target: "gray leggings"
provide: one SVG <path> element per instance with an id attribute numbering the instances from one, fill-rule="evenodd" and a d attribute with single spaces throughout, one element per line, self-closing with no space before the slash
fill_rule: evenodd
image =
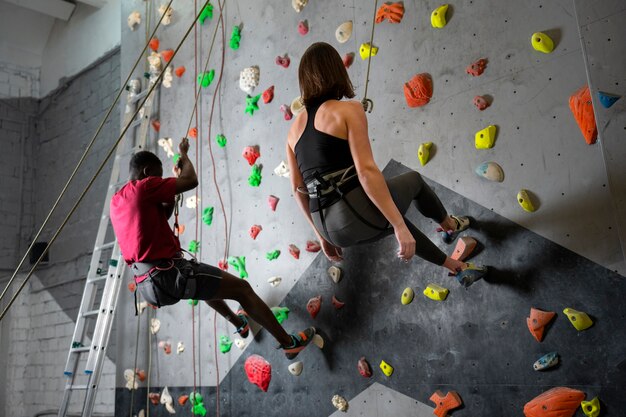
<path id="1" fill-rule="evenodd" d="M 343 199 L 324 209 L 323 214 L 326 226 L 322 224 L 320 212 L 313 212 L 312 216 L 315 226 L 325 239 L 338 247 L 347 247 L 376 241 L 393 233 L 393 229 L 379 210 L 371 201 L 360 185 L 346 194 Z M 438 223 L 442 222 L 446 218 L 447 213 L 438 197 L 424 181 L 419 173 L 413 171 L 385 180 L 389 189 L 393 200 L 400 212 L 405 215 L 412 201 L 420 213 Z M 413 224 L 404 217 L 405 222 L 416 242 L 416 255 L 436 265 L 443 265 L 447 256 Z M 367 225 L 351 210 L 350 206 L 364 219 L 372 225 Z"/>

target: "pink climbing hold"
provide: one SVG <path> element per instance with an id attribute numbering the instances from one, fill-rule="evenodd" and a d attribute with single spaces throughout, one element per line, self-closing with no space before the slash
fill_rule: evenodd
<path id="1" fill-rule="evenodd" d="M 290 59 L 286 53 L 285 55 L 281 56 L 277 56 L 275 60 L 276 64 L 281 66 L 285 68 L 288 68 L 290 64 Z"/>
<path id="2" fill-rule="evenodd" d="M 315 241 L 309 241 L 311 240 L 307 241 L 305 250 L 309 252 L 315 253 L 320 251 L 321 249 L 321 247 L 319 243 Z"/>
<path id="3" fill-rule="evenodd" d="M 289 251 L 292 256 L 296 259 L 299 259 L 300 254 L 300 250 L 296 245 L 292 244 L 291 244 L 289 246 Z"/>
<path id="4" fill-rule="evenodd" d="M 271 364 L 261 356 L 256 354 L 253 354 L 247 358 L 244 365 L 244 369 L 250 383 L 258 386 L 262 391 L 267 392 L 271 379 Z"/>
<path id="5" fill-rule="evenodd" d="M 343 59 L 343 63 L 345 68 L 349 68 L 351 66 L 354 61 L 355 54 L 351 52 L 344 55 Z"/>
<path id="6" fill-rule="evenodd" d="M 303 36 L 309 33 L 308 21 L 306 20 L 303 21 L 300 21 L 298 25 L 298 32 Z"/>
<path id="7" fill-rule="evenodd" d="M 341 309 L 345 304 L 346 303 L 342 302 L 339 300 L 333 295 L 331 302 L 332 302 L 334 308 L 337 309 Z"/>
<path id="8" fill-rule="evenodd" d="M 319 312 L 321 308 L 321 303 L 322 299 L 321 294 L 317 296 L 312 298 L 308 301 L 307 306 L 306 305 L 307 310 L 313 319 L 315 319 Z"/>
<path id="9" fill-rule="evenodd" d="M 281 113 L 282 111 L 283 113 L 284 119 L 288 121 L 292 119 L 293 115 L 293 114 L 289 105 L 284 104 L 280 106 Z"/>
<path id="10" fill-rule="evenodd" d="M 276 208 L 278 203 L 280 199 L 277 197 L 273 195 L 270 195 L 268 198 L 268 203 L 272 211 L 276 211 Z"/>
<path id="11" fill-rule="evenodd" d="M 262 226 L 258 225 L 254 225 L 250 227 L 249 234 L 250 236 L 254 241 L 262 229 Z"/>
<path id="12" fill-rule="evenodd" d="M 228 261 L 223 259 L 218 261 L 218 268 L 225 271 L 228 270 Z"/>
<path id="13" fill-rule="evenodd" d="M 484 96 L 482 96 L 476 95 L 473 100 L 473 104 L 481 111 L 487 108 L 490 104 L 486 99 Z"/>
<path id="14" fill-rule="evenodd" d="M 474 76 L 479 76 L 483 73 L 485 68 L 486 68 L 487 63 L 487 59 L 483 58 L 471 64 L 466 68 L 466 72 L 471 75 Z"/>
<path id="15" fill-rule="evenodd" d="M 366 378 L 370 378 L 372 376 L 372 372 L 370 364 L 368 362 L 365 357 L 361 357 L 359 360 L 357 365 L 359 373 L 364 377 Z"/>
<path id="16" fill-rule="evenodd" d="M 250 166 L 254 165 L 255 161 L 260 157 L 260 154 L 257 147 L 255 146 L 248 146 L 243 149 L 242 155 L 248 162 Z"/>
<path id="17" fill-rule="evenodd" d="M 272 85 L 262 93 L 262 98 L 264 103 L 267 104 L 271 102 L 273 100 L 274 96 L 274 88 L 276 88 Z"/>

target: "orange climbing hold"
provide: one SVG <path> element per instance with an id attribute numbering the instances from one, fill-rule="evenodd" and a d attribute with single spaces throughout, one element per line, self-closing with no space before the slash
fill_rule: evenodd
<path id="1" fill-rule="evenodd" d="M 193 127 L 189 129 L 187 136 L 189 138 L 197 139 L 198 131 L 196 127 Z"/>
<path id="2" fill-rule="evenodd" d="M 585 85 L 575 92 L 569 99 L 569 106 L 580 129 L 585 139 L 586 143 L 590 145 L 595 143 L 597 139 L 597 129 L 590 92 L 589 87 Z"/>
<path id="3" fill-rule="evenodd" d="M 152 120 L 151 124 L 154 131 L 158 133 L 160 130 L 160 121 L 157 119 L 153 120 Z"/>
<path id="4" fill-rule="evenodd" d="M 458 393 L 454 391 L 450 391 L 444 396 L 440 390 L 436 390 L 431 396 L 429 400 L 435 403 L 435 409 L 433 412 L 436 416 L 441 417 L 445 417 L 450 410 L 460 407 L 462 405 L 462 401 Z"/>
<path id="5" fill-rule="evenodd" d="M 473 251 L 477 245 L 477 241 L 474 238 L 465 236 L 460 238 L 457 243 L 451 258 L 457 260 L 462 261 L 466 259 Z"/>
<path id="6" fill-rule="evenodd" d="M 378 10 L 376 14 L 375 22 L 380 23 L 386 19 L 391 23 L 400 23 L 403 17 L 404 13 L 404 7 L 402 2 L 395 3 L 387 3 L 382 5 Z"/>
<path id="7" fill-rule="evenodd" d="M 159 46 L 159 42 L 158 38 L 152 38 L 149 42 L 149 47 L 152 51 L 156 52 L 158 50 Z"/>
<path id="8" fill-rule="evenodd" d="M 178 397 L 178 401 L 179 405 L 184 406 L 188 400 L 190 396 L 185 394 Z"/>
<path id="9" fill-rule="evenodd" d="M 546 325 L 555 317 L 556 313 L 552 312 L 548 312 L 533 308 L 531 308 L 530 313 L 530 317 L 527 318 L 527 325 L 531 333 L 539 343 L 542 341 L 545 328 Z"/>
<path id="10" fill-rule="evenodd" d="M 573 417 L 580 404 L 585 398 L 585 393 L 581 391 L 565 387 L 555 387 L 539 395 L 529 402 L 524 407 L 524 415 L 527 417 Z"/>
<path id="11" fill-rule="evenodd" d="M 413 108 L 425 105 L 429 102 L 433 92 L 432 81 L 430 75 L 425 73 L 416 75 L 404 84 L 404 94 L 408 106 Z"/>
<path id="12" fill-rule="evenodd" d="M 480 76 L 484 71 L 486 67 L 487 63 L 487 59 L 483 58 L 482 58 L 471 64 L 467 67 L 466 68 L 466 73 L 467 73 L 475 77 L 476 76 Z"/>
<path id="13" fill-rule="evenodd" d="M 174 54 L 174 52 L 172 49 L 168 49 L 161 52 L 161 54 L 162 58 L 167 62 L 169 62 L 172 58 Z"/>
<path id="14" fill-rule="evenodd" d="M 180 78 L 185 73 L 186 69 L 184 66 L 180 66 L 176 68 L 175 71 L 176 76 Z"/>

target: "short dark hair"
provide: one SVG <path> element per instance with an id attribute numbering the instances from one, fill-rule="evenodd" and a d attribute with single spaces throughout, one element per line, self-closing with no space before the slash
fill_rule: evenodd
<path id="1" fill-rule="evenodd" d="M 157 155 L 149 151 L 139 151 L 134 154 L 131 158 L 129 164 L 129 170 L 131 177 L 135 178 L 139 176 L 143 169 L 147 167 L 151 167 L 162 166 L 162 162 Z"/>
<path id="2" fill-rule="evenodd" d="M 341 99 L 344 97 L 351 98 L 355 97 L 354 88 L 341 58 L 338 52 L 330 45 L 324 42 L 318 42 L 313 44 L 306 50 L 301 59 L 298 71 L 300 89 L 302 100 L 305 106 L 313 104 L 320 99 Z"/>

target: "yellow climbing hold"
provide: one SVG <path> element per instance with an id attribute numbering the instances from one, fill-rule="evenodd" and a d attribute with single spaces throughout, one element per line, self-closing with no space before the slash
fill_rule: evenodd
<path id="1" fill-rule="evenodd" d="M 493 125 L 489 125 L 489 126 L 479 131 L 475 135 L 475 145 L 476 149 L 488 149 L 493 147 L 495 143 L 496 131 L 496 127 Z"/>
<path id="2" fill-rule="evenodd" d="M 600 413 L 600 403 L 598 397 L 594 397 L 593 399 L 589 401 L 584 401 L 584 399 L 581 403 L 581 407 L 584 413 L 587 417 L 598 417 Z"/>
<path id="3" fill-rule="evenodd" d="M 430 283 L 424 290 L 423 294 L 429 298 L 436 301 L 444 301 L 449 293 L 449 290 L 436 284 Z"/>
<path id="4" fill-rule="evenodd" d="M 518 192 L 517 196 L 517 200 L 520 205 L 525 211 L 530 212 L 534 212 L 536 209 L 533 204 L 528 194 L 527 190 L 523 189 Z"/>
<path id="5" fill-rule="evenodd" d="M 401 297 L 401 302 L 403 305 L 407 305 L 411 303 L 413 301 L 414 297 L 414 292 L 412 288 L 408 287 L 404 289 L 404 290 Z"/>
<path id="6" fill-rule="evenodd" d="M 392 366 L 388 364 L 383 360 L 381 360 L 380 367 L 380 368 L 384 374 L 388 377 L 390 377 L 392 374 L 394 370 Z"/>
<path id="7" fill-rule="evenodd" d="M 370 52 L 371 50 L 371 55 L 372 57 L 376 55 L 378 51 L 379 48 L 375 46 L 371 46 L 371 44 L 369 43 L 364 43 L 360 46 L 360 50 L 359 50 L 362 60 L 367 60 L 370 56 Z"/>
<path id="8" fill-rule="evenodd" d="M 422 166 L 423 166 L 428 162 L 430 155 L 430 150 L 432 147 L 433 143 L 431 142 L 426 142 L 421 144 L 418 150 L 418 158 Z"/>
<path id="9" fill-rule="evenodd" d="M 571 308 L 565 308 L 563 311 L 568 317 L 573 326 L 579 331 L 585 330 L 593 325 L 593 322 L 589 316 L 584 312 L 578 311 Z"/>
<path id="10" fill-rule="evenodd" d="M 540 52 L 546 53 L 547 54 L 552 52 L 554 48 L 554 44 L 551 38 L 547 35 L 541 32 L 537 32 L 532 35 L 531 39 L 531 43 L 534 49 Z"/>
<path id="11" fill-rule="evenodd" d="M 446 24 L 446 13 L 448 8 L 448 4 L 444 4 L 433 11 L 431 15 L 431 24 L 433 28 L 443 28 Z"/>

